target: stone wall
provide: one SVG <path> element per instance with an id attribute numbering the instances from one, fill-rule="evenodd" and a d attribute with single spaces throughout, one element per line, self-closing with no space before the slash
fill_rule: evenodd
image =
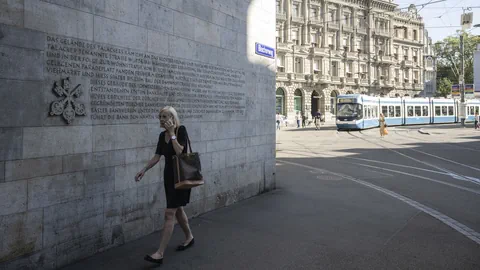
<path id="1" fill-rule="evenodd" d="M 191 217 L 250 197 L 275 187 L 275 129 L 274 125 L 275 81 L 275 61 L 255 54 L 255 41 L 275 48 L 275 1 L 271 0 L 42 0 L 0 0 L 0 269 L 55 269 L 161 229 L 164 209 L 166 205 L 163 186 L 163 160 L 137 184 L 133 177 L 153 155 L 160 130 L 157 109 L 170 104 L 178 109 L 182 123 L 187 127 L 194 151 L 200 152 L 206 184 L 192 190 L 191 202 L 186 209 Z"/>

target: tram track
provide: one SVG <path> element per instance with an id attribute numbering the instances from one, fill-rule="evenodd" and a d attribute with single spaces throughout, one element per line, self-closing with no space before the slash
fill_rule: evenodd
<path id="1" fill-rule="evenodd" d="M 455 179 L 464 181 L 472 183 L 480 186 L 480 180 L 474 177 L 466 176 L 447 169 L 443 168 L 422 160 L 413 157 L 383 145 L 361 137 L 355 135 L 348 131 L 348 134 L 351 136 L 382 148 L 393 152 L 404 157 L 425 165 L 436 169 L 445 173 Z M 452 163 L 458 165 L 477 171 L 480 171 L 480 169 L 475 168 L 468 165 L 459 163 L 445 158 L 434 155 L 418 150 L 410 148 L 384 140 L 383 141 L 404 150 L 408 150 L 419 153 Z M 361 131 L 359 132 L 364 135 Z"/>

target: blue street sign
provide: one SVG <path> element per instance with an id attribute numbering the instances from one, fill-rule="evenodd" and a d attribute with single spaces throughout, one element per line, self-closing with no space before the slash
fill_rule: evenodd
<path id="1" fill-rule="evenodd" d="M 272 48 L 265 45 L 259 43 L 255 43 L 255 50 L 256 54 L 270 58 L 274 59 L 275 57 L 275 49 Z"/>

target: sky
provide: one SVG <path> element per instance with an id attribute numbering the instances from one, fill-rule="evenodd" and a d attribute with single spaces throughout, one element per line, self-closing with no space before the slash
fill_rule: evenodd
<path id="1" fill-rule="evenodd" d="M 442 1 L 440 0 L 419 0 L 415 1 L 399 0 L 394 0 L 395 3 L 399 5 L 399 8 L 406 8 L 411 4 L 415 4 L 420 12 L 420 14 L 423 18 L 426 28 L 433 42 L 441 41 L 446 37 L 450 35 L 455 35 L 457 30 L 461 30 L 460 23 L 461 15 L 463 12 L 462 8 L 473 7 L 478 7 L 465 12 L 473 12 L 473 22 L 472 26 L 475 24 L 480 24 L 480 0 L 448 0 L 441 2 L 426 5 L 422 8 L 420 5 L 432 2 Z M 476 35 L 480 35 L 480 27 L 469 30 L 469 33 Z"/>

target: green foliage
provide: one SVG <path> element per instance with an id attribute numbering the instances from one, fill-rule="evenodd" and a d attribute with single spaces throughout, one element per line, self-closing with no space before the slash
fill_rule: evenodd
<path id="1" fill-rule="evenodd" d="M 449 36 L 434 45 L 435 52 L 437 57 L 437 85 L 442 78 L 447 78 L 452 82 L 458 82 L 459 77 L 461 70 L 460 38 L 459 36 Z M 464 33 L 465 77 L 465 83 L 473 83 L 473 56 L 476 49 L 476 45 L 480 43 L 480 36 L 472 35 L 468 33 Z"/>
<path id="2" fill-rule="evenodd" d="M 448 78 L 444 77 L 440 79 L 439 79 L 437 83 L 437 89 L 436 96 L 439 97 L 446 97 L 451 94 L 452 83 Z"/>

